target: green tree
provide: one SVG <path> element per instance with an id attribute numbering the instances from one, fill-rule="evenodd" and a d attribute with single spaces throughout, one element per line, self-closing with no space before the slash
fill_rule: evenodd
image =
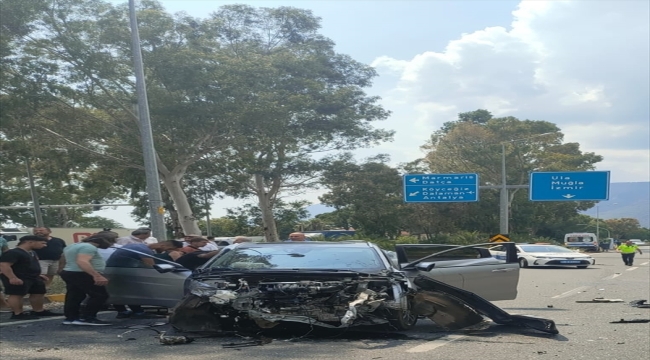
<path id="1" fill-rule="evenodd" d="M 267 239 L 278 239 L 272 212 L 281 191 L 299 191 L 313 185 L 322 162 L 311 158 L 314 154 L 369 145 L 390 138 L 390 133 L 372 128 L 371 123 L 384 118 L 389 114 L 376 104 L 378 98 L 366 96 L 362 91 L 376 74 L 373 69 L 334 51 L 334 43 L 317 33 L 321 21 L 308 11 L 293 8 L 259 9 L 241 5 L 226 6 L 206 19 L 195 19 L 183 14 L 168 15 L 156 1 L 142 1 L 138 13 L 150 106 L 160 176 L 166 190 L 167 206 L 172 216 L 171 227 L 179 225 L 185 233 L 198 232 L 197 218 L 201 216 L 203 185 L 194 187 L 190 180 L 205 179 L 210 194 L 220 190 L 238 197 L 256 196 L 263 213 Z M 121 185 L 131 189 L 130 195 L 138 205 L 146 204 L 137 121 L 132 108 L 135 100 L 126 6 L 116 6 L 97 0 L 59 0 L 48 4 L 48 10 L 40 13 L 34 35 L 17 46 L 16 54 L 27 65 L 30 58 L 38 58 L 49 69 L 41 84 L 26 76 L 20 78 L 38 88 L 47 89 L 46 94 L 69 106 L 92 110 L 92 115 L 69 119 L 52 118 L 48 124 L 36 127 L 52 136 L 76 143 L 105 168 L 110 168 Z M 81 145 L 73 135 L 81 132 L 85 141 Z"/>
<path id="2" fill-rule="evenodd" d="M 459 114 L 459 121 L 445 124 L 442 129 L 433 133 L 428 143 L 422 147 L 426 152 L 425 163 L 431 173 L 455 173 L 466 172 L 479 173 L 481 184 L 488 185 L 496 185 L 501 183 L 501 152 L 506 151 L 507 184 L 526 185 L 531 171 L 578 171 L 593 170 L 596 163 L 602 160 L 602 157 L 593 153 L 583 153 L 577 143 L 562 143 L 563 135 L 555 124 L 546 121 L 534 120 L 522 120 L 512 117 L 494 118 L 483 109 L 472 112 Z M 509 191 L 509 202 L 511 206 L 511 232 L 533 234 L 547 237 L 554 223 L 575 217 L 578 212 L 593 206 L 593 202 L 537 203 L 528 201 L 525 191 L 517 189 Z M 482 232 L 498 232 L 498 221 L 494 221 L 498 212 L 498 198 L 494 192 L 481 190 L 481 201 L 476 204 L 465 204 L 471 214 L 471 218 L 489 220 L 480 223 L 491 226 L 478 228 L 460 227 L 470 230 L 477 229 Z"/>
<path id="3" fill-rule="evenodd" d="M 334 207 L 339 211 L 347 209 L 349 225 L 364 235 L 370 236 L 396 238 L 403 231 L 406 209 L 403 204 L 402 186 L 401 177 L 397 170 L 386 164 L 389 158 L 381 155 L 367 160 L 359 164 L 354 162 L 350 154 L 346 154 L 338 160 L 333 162 L 324 173 L 322 183 L 330 191 L 319 198 L 323 204 Z"/>
<path id="4" fill-rule="evenodd" d="M 225 193 L 238 197 L 256 197 L 261 210 L 266 238 L 270 241 L 278 240 L 278 230 L 273 215 L 280 194 L 288 192 L 294 194 L 317 185 L 318 173 L 328 161 L 319 154 L 340 150 L 347 150 L 366 146 L 390 139 L 392 133 L 372 128 L 372 122 L 386 118 L 389 114 L 377 104 L 378 98 L 367 96 L 362 89 L 369 86 L 376 73 L 372 68 L 355 61 L 348 56 L 336 53 L 333 42 L 319 34 L 320 20 L 309 11 L 285 7 L 275 9 L 265 8 L 257 9 L 241 5 L 223 6 L 211 19 L 223 45 L 223 50 L 241 67 L 234 70 L 233 76 L 241 76 L 238 85 L 243 95 L 239 99 L 243 106 L 237 116 L 240 132 L 248 134 L 246 138 L 231 144 L 227 154 L 220 154 L 212 162 L 220 167 L 214 170 L 223 183 Z"/>
<path id="5" fill-rule="evenodd" d="M 274 210 L 273 217 L 277 225 L 278 232 L 281 239 L 288 239 L 288 235 L 292 232 L 294 232 L 296 227 L 308 217 L 308 211 L 306 210 L 307 202 L 303 201 L 299 201 L 286 203 L 281 200 L 277 200 Z M 243 206 L 233 209 L 228 209 L 228 218 L 239 224 L 239 227 L 243 232 L 246 228 L 244 235 L 265 235 L 263 216 L 260 208 L 251 204 L 247 204 Z"/>
<path id="6" fill-rule="evenodd" d="M 602 222 L 601 226 L 609 230 L 613 238 L 618 239 L 648 239 L 647 229 L 641 227 L 638 219 L 632 218 L 621 218 L 619 219 L 615 219 L 599 220 Z M 595 218 L 589 223 L 595 226 Z"/>

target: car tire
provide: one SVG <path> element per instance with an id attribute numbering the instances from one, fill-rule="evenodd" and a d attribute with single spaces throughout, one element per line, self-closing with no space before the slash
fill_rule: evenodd
<path id="1" fill-rule="evenodd" d="M 519 264 L 520 268 L 526 268 L 528 267 L 528 263 L 526 259 L 522 258 L 519 258 Z"/>
<path id="2" fill-rule="evenodd" d="M 588 266 L 577 266 L 578 269 L 584 269 L 588 268 Z"/>
<path id="3" fill-rule="evenodd" d="M 390 325 L 395 328 L 399 331 L 404 331 L 412 329 L 415 325 L 417 321 L 418 316 L 412 313 L 411 308 L 411 300 L 408 304 L 408 309 L 404 310 L 390 310 L 391 316 L 389 320 Z"/>

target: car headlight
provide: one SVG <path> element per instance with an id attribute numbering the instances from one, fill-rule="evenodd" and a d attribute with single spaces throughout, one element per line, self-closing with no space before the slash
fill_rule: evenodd
<path id="1" fill-rule="evenodd" d="M 216 294 L 218 289 L 212 285 L 208 284 L 198 281 L 191 281 L 188 287 L 189 292 L 194 295 L 201 297 L 209 297 Z"/>

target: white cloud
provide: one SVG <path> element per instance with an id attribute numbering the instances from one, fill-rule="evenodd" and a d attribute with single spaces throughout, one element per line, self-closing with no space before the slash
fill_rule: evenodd
<path id="1" fill-rule="evenodd" d="M 649 181 L 650 115 L 648 100 L 650 95 L 649 56 L 650 48 L 649 5 L 648 1 L 522 1 L 514 12 L 511 28 L 491 27 L 461 35 L 447 44 L 442 52 L 426 51 L 408 60 L 380 56 L 372 63 L 382 76 L 389 75 L 396 78 L 391 90 L 382 94 L 388 103 L 401 105 L 394 112 L 394 119 L 407 113 L 412 119 L 415 108 L 416 120 L 411 122 L 415 139 L 422 142 L 445 121 L 455 120 L 457 113 L 482 108 L 488 109 L 496 116 L 511 115 L 522 118 L 547 120 L 556 123 L 566 134 L 566 140 L 580 142 L 582 149 L 606 156 L 598 168 L 611 170 L 616 181 Z M 408 130 L 399 127 L 397 140 L 402 140 L 399 132 Z"/>

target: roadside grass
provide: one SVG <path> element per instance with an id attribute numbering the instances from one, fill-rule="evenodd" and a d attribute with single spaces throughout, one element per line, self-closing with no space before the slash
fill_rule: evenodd
<path id="1" fill-rule="evenodd" d="M 56 275 L 53 280 L 48 290 L 47 289 L 47 294 L 65 294 L 66 292 L 66 288 L 65 283 L 61 278 L 60 276 Z"/>

